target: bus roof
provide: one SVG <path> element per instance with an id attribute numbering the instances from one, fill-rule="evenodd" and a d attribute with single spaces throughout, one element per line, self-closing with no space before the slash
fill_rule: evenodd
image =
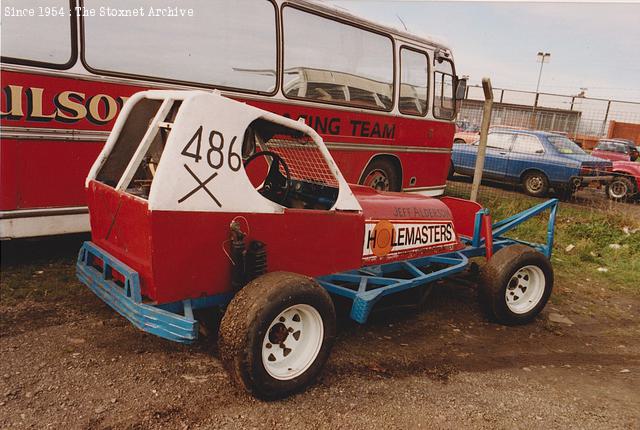
<path id="1" fill-rule="evenodd" d="M 451 50 L 444 41 L 434 36 L 418 35 L 398 28 L 393 26 L 383 24 L 358 16 L 343 8 L 338 6 L 326 3 L 320 3 L 314 0 L 290 0 L 289 3 L 296 4 L 312 9 L 318 12 L 327 14 L 350 21 L 363 26 L 369 28 L 411 40 L 420 44 L 428 45 L 435 48 L 439 48 L 450 54 Z"/>

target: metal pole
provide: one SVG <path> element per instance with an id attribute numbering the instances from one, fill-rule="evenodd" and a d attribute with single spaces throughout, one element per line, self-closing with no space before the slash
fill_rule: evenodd
<path id="1" fill-rule="evenodd" d="M 530 124 L 530 128 L 535 129 L 536 127 L 536 110 L 538 102 L 539 93 L 539 89 L 541 81 L 541 77 L 544 63 L 546 59 L 550 57 L 551 53 L 542 52 L 538 52 L 536 56 L 540 58 L 541 65 L 539 70 L 539 74 L 536 89 L 536 98 L 535 103 L 532 109 L 531 119 Z"/>
<path id="2" fill-rule="evenodd" d="M 485 99 L 480 134 L 480 138 L 471 193 L 470 200 L 477 201 L 478 192 L 482 178 L 483 171 L 486 153 L 487 139 L 491 119 L 493 100 L 493 92 L 490 79 L 488 78 L 483 78 L 482 83 Z"/>
<path id="3" fill-rule="evenodd" d="M 608 101 L 608 102 L 606 111 L 603 123 L 602 128 L 600 135 L 603 136 L 605 132 L 606 128 L 606 126 L 609 115 L 611 104 L 611 100 Z"/>
<path id="4" fill-rule="evenodd" d="M 537 83 L 536 92 L 537 93 L 539 92 L 540 82 L 541 82 L 541 78 L 545 57 L 546 56 L 542 56 L 540 69 L 539 70 L 539 74 Z"/>

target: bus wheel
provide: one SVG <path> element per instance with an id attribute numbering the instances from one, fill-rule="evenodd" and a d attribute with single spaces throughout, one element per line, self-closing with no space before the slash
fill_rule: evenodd
<path id="1" fill-rule="evenodd" d="M 221 359 L 233 382 L 255 396 L 267 400 L 281 398 L 302 390 L 314 381 L 322 369 L 330 353 L 335 335 L 335 312 L 332 300 L 327 292 L 310 278 L 288 272 L 272 272 L 258 278 L 242 288 L 229 304 L 221 323 L 218 343 Z"/>
<path id="2" fill-rule="evenodd" d="M 548 259 L 541 253 L 526 245 L 516 244 L 501 249 L 483 266 L 481 286 L 479 290 L 481 303 L 491 318 L 499 323 L 507 325 L 516 325 L 528 323 L 536 317 L 544 307 L 552 292 L 554 276 L 552 267 Z"/>
<path id="3" fill-rule="evenodd" d="M 374 160 L 368 165 L 363 174 L 361 184 L 375 189 L 379 191 L 401 191 L 401 181 L 398 177 L 395 167 L 391 161 L 383 158 L 379 158 Z"/>

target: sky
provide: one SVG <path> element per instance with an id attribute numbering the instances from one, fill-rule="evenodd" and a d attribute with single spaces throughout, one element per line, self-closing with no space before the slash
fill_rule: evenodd
<path id="1" fill-rule="evenodd" d="M 390 0 L 328 0 L 327 2 L 346 9 L 357 15 L 385 24 L 403 28 L 402 20 L 410 32 L 433 35 L 447 42 L 453 52 L 458 75 L 469 75 L 471 84 L 480 84 L 482 77 L 490 77 L 494 88 L 505 88 L 535 91 L 540 67 L 536 55 L 539 51 L 551 53 L 550 61 L 543 65 L 540 92 L 575 95 L 586 87 L 586 97 L 592 97 L 640 102 L 640 3 L 565 3 L 428 1 Z"/>

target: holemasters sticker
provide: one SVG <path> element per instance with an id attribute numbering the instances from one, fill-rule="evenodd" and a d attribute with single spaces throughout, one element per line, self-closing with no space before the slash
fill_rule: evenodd
<path id="1" fill-rule="evenodd" d="M 363 257 L 382 257 L 392 253 L 411 251 L 423 248 L 452 244 L 457 241 L 452 222 L 435 221 L 431 222 L 422 220 L 418 221 L 409 221 L 371 220 L 365 222 L 365 230 L 363 250 Z"/>

